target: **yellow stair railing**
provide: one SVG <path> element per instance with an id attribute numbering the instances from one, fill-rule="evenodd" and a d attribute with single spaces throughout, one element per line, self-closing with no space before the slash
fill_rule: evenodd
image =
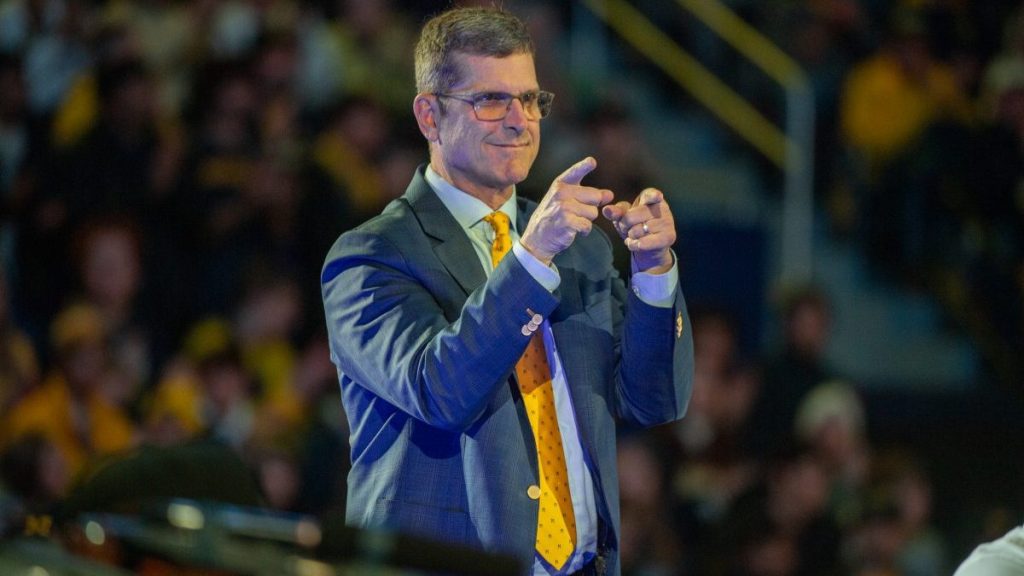
<path id="1" fill-rule="evenodd" d="M 786 121 L 784 130 L 773 123 L 625 0 L 581 0 L 584 4 L 610 28 L 658 67 L 724 123 L 785 172 L 785 191 L 782 210 L 781 280 L 786 283 L 805 282 L 811 278 L 813 252 L 813 158 L 814 100 L 808 79 L 797 63 L 718 0 L 676 0 L 681 6 L 781 86 L 786 93 Z"/>

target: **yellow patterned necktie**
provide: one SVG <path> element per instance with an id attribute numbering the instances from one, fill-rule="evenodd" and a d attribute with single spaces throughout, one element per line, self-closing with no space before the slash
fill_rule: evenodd
<path id="1" fill-rule="evenodd" d="M 539 510 L 535 549 L 551 565 L 559 570 L 572 554 L 576 540 L 576 527 L 561 436 L 559 429 L 549 366 L 541 333 L 536 331 L 531 338 L 525 351 L 516 366 L 516 374 L 536 443 L 540 478 Z M 494 228 L 495 236 L 491 249 L 492 263 L 495 267 L 511 248 L 510 223 L 508 216 L 499 210 L 483 218 Z"/>

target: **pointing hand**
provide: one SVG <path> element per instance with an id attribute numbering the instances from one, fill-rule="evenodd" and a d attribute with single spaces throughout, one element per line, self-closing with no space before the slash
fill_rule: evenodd
<path id="1" fill-rule="evenodd" d="M 614 199 L 611 191 L 581 185 L 582 179 L 597 167 L 596 159 L 588 157 L 573 165 L 556 178 L 529 221 L 520 242 L 529 252 L 548 265 L 557 254 L 570 247 L 577 234 L 588 235 L 601 207 Z"/>

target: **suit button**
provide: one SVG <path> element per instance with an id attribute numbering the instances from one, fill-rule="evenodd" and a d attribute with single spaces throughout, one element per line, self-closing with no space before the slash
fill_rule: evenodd
<path id="1" fill-rule="evenodd" d="M 521 333 L 525 336 L 531 336 L 533 332 L 528 325 L 524 325 L 521 329 Z"/>
<path id="2" fill-rule="evenodd" d="M 528 487 L 527 494 L 529 498 L 533 500 L 539 500 L 541 493 L 540 487 L 536 485 L 532 485 Z"/>

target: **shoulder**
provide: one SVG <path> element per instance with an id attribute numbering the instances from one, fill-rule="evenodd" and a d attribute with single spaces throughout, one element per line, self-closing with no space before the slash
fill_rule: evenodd
<path id="1" fill-rule="evenodd" d="M 335 276 L 348 261 L 357 260 L 386 258 L 390 255 L 398 256 L 400 252 L 399 248 L 403 243 L 415 238 L 421 232 L 411 207 L 403 197 L 393 201 L 378 215 L 339 236 L 328 252 L 321 275 L 321 281 L 326 282 Z"/>

